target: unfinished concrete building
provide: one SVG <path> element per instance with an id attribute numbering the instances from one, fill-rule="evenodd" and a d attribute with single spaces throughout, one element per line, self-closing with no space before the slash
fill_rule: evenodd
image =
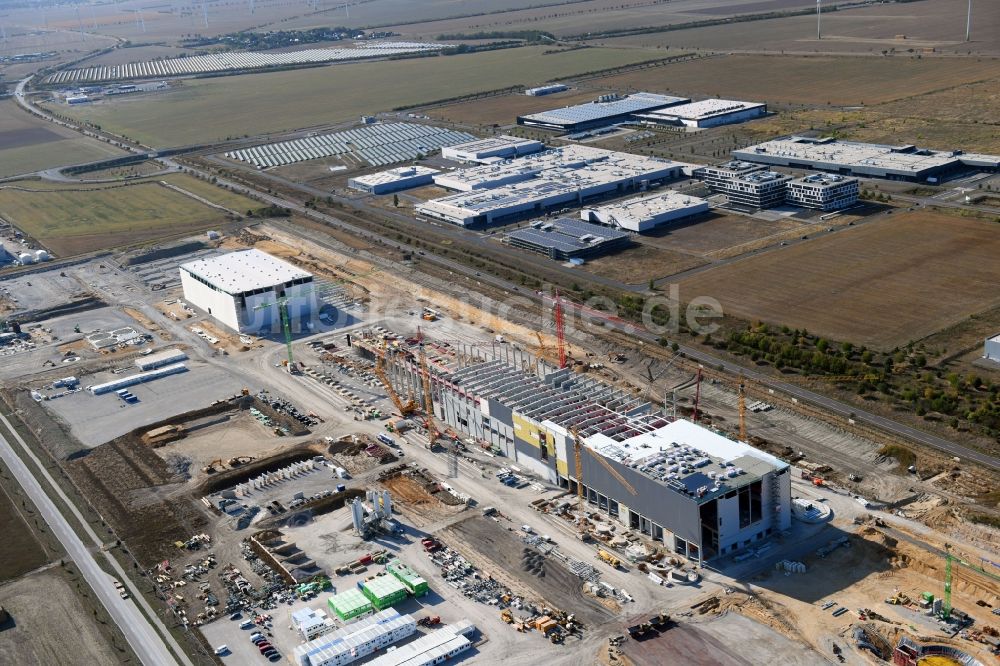
<path id="1" fill-rule="evenodd" d="M 556 369 L 508 345 L 496 345 L 491 349 L 460 350 L 449 368 L 431 366 L 430 373 L 434 416 L 464 437 L 472 438 L 534 474 L 575 492 L 579 484 L 590 507 L 655 540 L 681 556 L 700 561 L 747 549 L 791 525 L 789 465 L 769 454 L 685 420 L 672 420 L 644 399 L 568 368 Z M 396 354 L 394 377 L 400 391 L 419 395 L 420 371 L 412 350 Z"/>

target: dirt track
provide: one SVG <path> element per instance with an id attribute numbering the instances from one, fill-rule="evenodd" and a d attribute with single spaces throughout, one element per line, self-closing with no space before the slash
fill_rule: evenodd
<path id="1" fill-rule="evenodd" d="M 601 624 L 615 617 L 609 610 L 583 594 L 582 590 L 583 582 L 552 558 L 547 558 L 542 569 L 544 576 L 532 574 L 523 568 L 521 558 L 526 545 L 504 527 L 490 519 L 474 516 L 455 524 L 444 533 L 443 538 L 450 543 L 457 537 L 468 548 L 479 554 L 478 560 L 488 559 L 495 567 L 525 587 L 535 591 L 546 602 L 566 612 L 574 613 L 589 627 Z M 487 570 L 490 574 L 497 576 L 495 572 Z"/>

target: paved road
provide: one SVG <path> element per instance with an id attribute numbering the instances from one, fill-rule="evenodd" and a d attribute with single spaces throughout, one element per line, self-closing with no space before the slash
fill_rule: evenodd
<path id="1" fill-rule="evenodd" d="M 123 633 L 134 653 L 146 666 L 176 666 L 178 661 L 136 605 L 137 599 L 151 612 L 144 600 L 136 596 L 137 592 L 122 569 L 118 567 L 119 579 L 131 587 L 133 600 L 122 600 L 113 586 L 110 577 L 99 565 L 92 551 L 99 549 L 100 542 L 79 514 L 75 512 L 94 542 L 89 548 L 80 538 L 54 503 L 31 470 L 17 454 L 8 439 L 0 431 L 0 456 L 35 505 L 54 536 L 59 540 L 69 557 L 77 566 L 100 602 Z M 31 456 L 52 488 L 56 489 L 67 506 L 73 506 L 38 460 Z M 184 666 L 193 666 L 171 637 L 172 643 Z M 7 419 L 0 415 L 0 420 L 15 439 L 21 440 Z M 28 452 L 26 445 L 20 440 L 20 446 Z M 72 628 L 67 627 L 67 635 L 72 634 Z M 167 629 L 161 624 L 162 632 Z"/>

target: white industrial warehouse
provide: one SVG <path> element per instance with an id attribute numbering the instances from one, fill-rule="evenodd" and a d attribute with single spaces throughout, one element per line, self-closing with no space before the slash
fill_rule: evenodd
<path id="1" fill-rule="evenodd" d="M 526 126 L 565 131 L 577 131 L 611 125 L 620 122 L 635 120 L 638 114 L 690 102 L 687 98 L 643 92 L 639 92 L 624 96 L 610 94 L 602 95 L 594 101 L 517 117 L 517 123 Z"/>
<path id="2" fill-rule="evenodd" d="M 653 184 L 679 178 L 692 169 L 690 165 L 653 157 L 648 157 L 578 145 L 572 145 L 495 164 L 473 167 L 442 174 L 434 178 L 435 184 L 461 193 L 427 201 L 417 206 L 417 213 L 463 226 L 485 225 L 524 216 L 537 215 L 555 206 L 568 205 L 576 206 L 599 197 L 639 190 Z"/>
<path id="3" fill-rule="evenodd" d="M 768 107 L 763 103 L 716 99 L 708 99 L 696 102 L 669 107 L 637 115 L 639 119 L 654 124 L 674 125 L 695 128 L 706 128 L 741 122 L 766 115 Z"/>
<path id="4" fill-rule="evenodd" d="M 266 331 L 279 326 L 281 321 L 280 309 L 285 308 L 292 327 L 298 330 L 315 311 L 316 298 L 313 289 L 313 275 L 287 262 L 255 249 L 251 249 L 198 260 L 180 265 L 179 269 L 185 301 L 206 312 L 229 329 L 242 333 Z"/>
<path id="5" fill-rule="evenodd" d="M 961 151 L 941 151 L 922 148 L 912 145 L 895 146 L 844 141 L 829 137 L 820 138 L 792 136 L 773 140 L 733 151 L 734 158 L 761 164 L 833 172 L 845 175 L 937 183 L 943 176 L 973 170 L 1000 171 L 1000 156 L 993 155 L 965 153 Z"/>
<path id="6" fill-rule="evenodd" d="M 485 163 L 518 157 L 538 152 L 544 149 L 545 145 L 540 141 L 504 135 L 492 137 L 442 148 L 441 157 L 465 163 Z"/>
<path id="7" fill-rule="evenodd" d="M 433 177 L 440 172 L 436 169 L 418 165 L 411 165 L 348 179 L 349 187 L 374 194 L 382 194 L 389 193 L 433 183 Z"/>
<path id="8" fill-rule="evenodd" d="M 581 210 L 581 219 L 587 221 L 615 227 L 639 233 L 647 231 L 661 225 L 691 218 L 709 212 L 709 204 L 706 200 L 672 191 L 632 198 L 599 207 L 585 208 Z"/>

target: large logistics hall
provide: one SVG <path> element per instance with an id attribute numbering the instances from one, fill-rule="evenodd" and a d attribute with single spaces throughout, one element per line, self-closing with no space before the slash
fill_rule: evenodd
<path id="1" fill-rule="evenodd" d="M 206 312 L 229 329 L 241 333 L 256 333 L 279 329 L 281 320 L 278 300 L 283 298 L 292 327 L 297 330 L 315 313 L 316 297 L 313 290 L 313 275 L 287 262 L 255 249 L 251 249 L 198 260 L 183 264 L 179 268 L 185 301 Z"/>
<path id="2" fill-rule="evenodd" d="M 435 416 L 459 432 L 486 442 L 516 465 L 574 492 L 579 482 L 591 507 L 613 519 L 662 543 L 672 552 L 699 562 L 752 547 L 790 526 L 791 476 L 788 464 L 743 442 L 736 441 L 687 420 L 675 420 L 653 409 L 645 399 L 566 368 L 553 369 L 524 353 L 501 346 L 495 349 L 463 349 L 460 366 L 431 372 Z M 411 359 L 396 358 L 394 379 L 401 391 L 420 384 L 420 370 Z M 379 353 L 378 340 L 360 341 L 360 348 L 371 355 Z M 577 477 L 574 441 L 579 441 L 582 477 Z"/>
<path id="3" fill-rule="evenodd" d="M 1000 156 L 966 153 L 959 151 L 937 151 L 910 145 L 895 146 L 844 141 L 833 138 L 819 138 L 792 136 L 773 140 L 733 151 L 732 155 L 737 159 L 767 165 L 832 172 L 842 175 L 935 183 L 945 176 L 972 170 L 993 171 L 1000 170 Z"/>
<path id="4" fill-rule="evenodd" d="M 635 120 L 638 114 L 690 102 L 688 98 L 642 92 L 638 92 L 624 97 L 614 94 L 603 95 L 593 102 L 564 107 L 517 117 L 517 123 L 524 126 L 571 132 L 607 126 L 620 122 Z"/>
<path id="5" fill-rule="evenodd" d="M 571 145 L 520 158 L 443 173 L 434 177 L 435 184 L 460 193 L 427 201 L 417 206 L 416 211 L 423 215 L 463 226 L 481 226 L 539 215 L 556 206 L 577 206 L 606 196 L 619 195 L 678 178 L 690 171 L 692 165 L 655 158 L 577 145 Z"/>

